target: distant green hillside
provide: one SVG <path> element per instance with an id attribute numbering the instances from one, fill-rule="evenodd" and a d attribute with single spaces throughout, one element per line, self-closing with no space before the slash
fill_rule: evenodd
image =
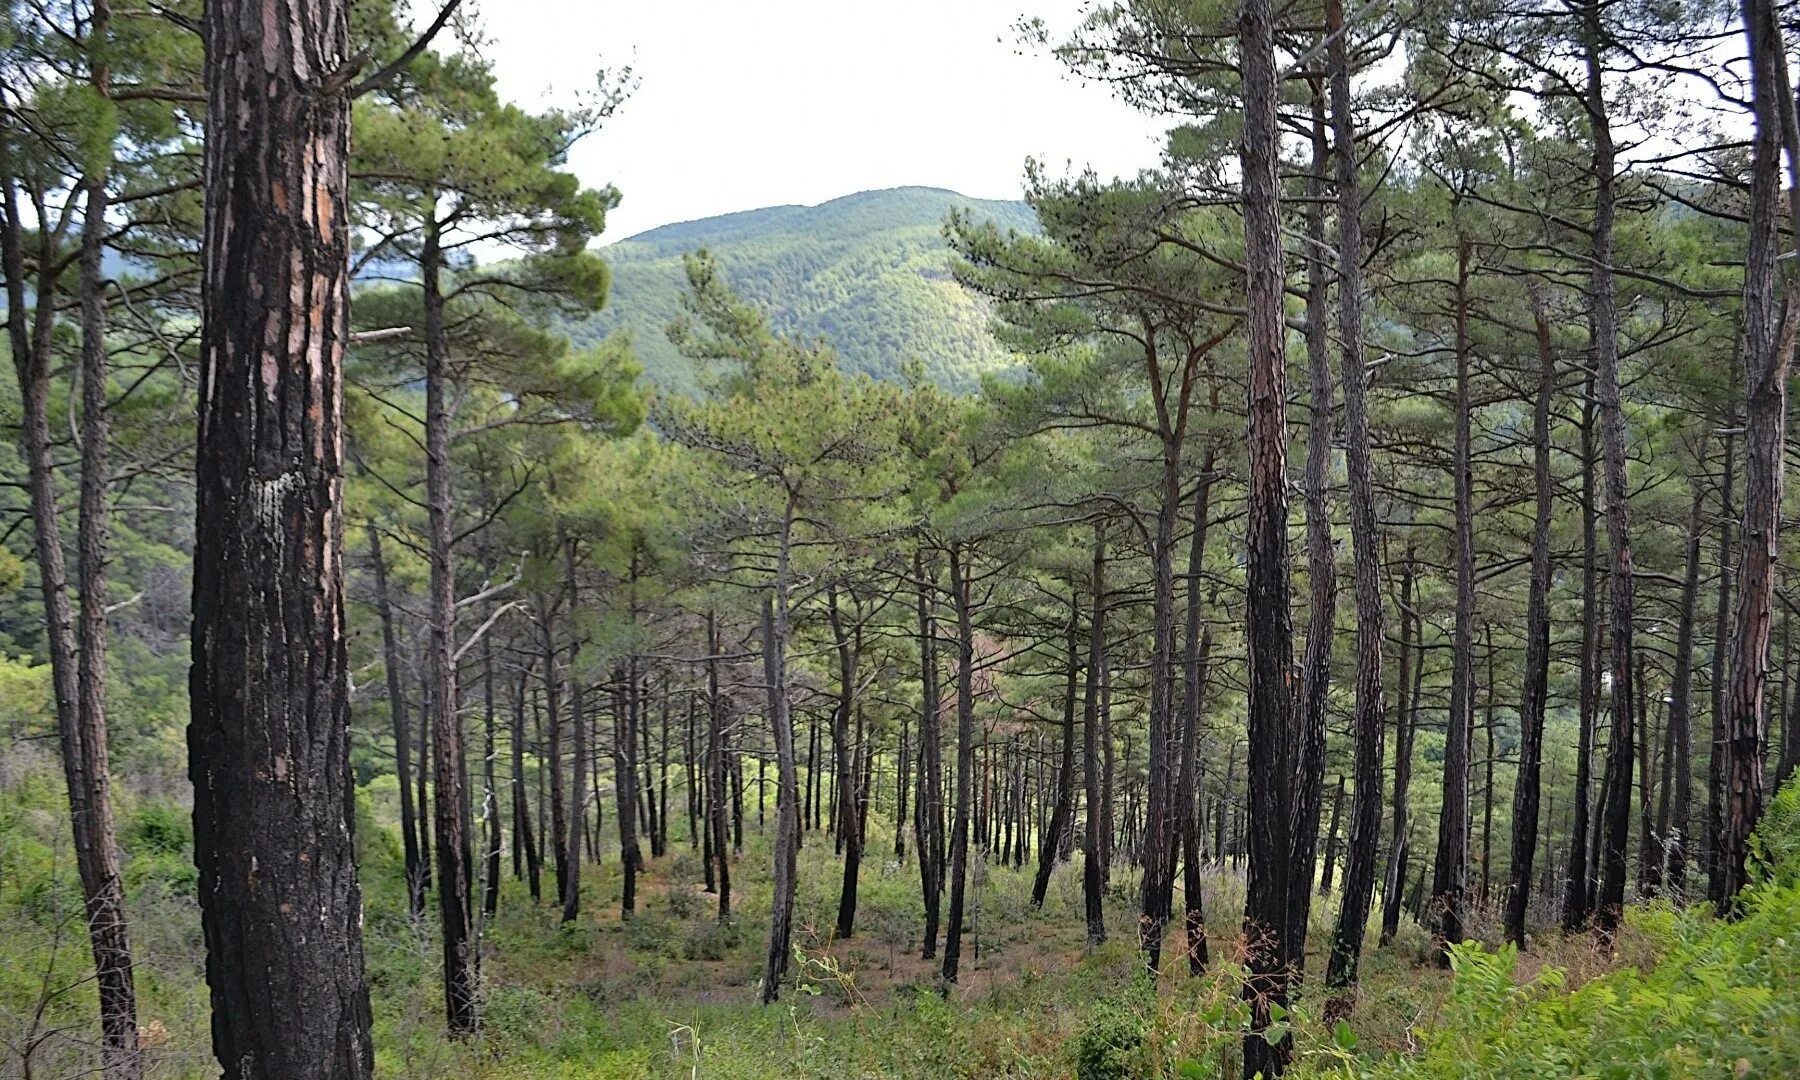
<path id="1" fill-rule="evenodd" d="M 948 190 L 912 187 L 859 193 L 814 206 L 779 206 L 664 226 L 608 246 L 602 251 L 613 269 L 613 290 L 605 311 L 570 330 L 578 342 L 589 342 L 621 329 L 628 331 L 651 380 L 662 387 L 692 387 L 694 367 L 669 344 L 664 329 L 679 312 L 684 285 L 682 255 L 703 247 L 716 255 L 733 288 L 768 311 L 777 329 L 804 337 L 824 338 L 835 347 L 846 369 L 894 379 L 908 360 L 918 359 L 939 384 L 955 389 L 972 389 L 981 373 L 1005 366 L 1010 360 L 987 333 L 987 310 L 950 278 L 950 256 L 940 230 L 950 209 L 963 206 L 1008 227 L 1035 228 L 1035 216 L 1023 202 L 971 200 Z"/>

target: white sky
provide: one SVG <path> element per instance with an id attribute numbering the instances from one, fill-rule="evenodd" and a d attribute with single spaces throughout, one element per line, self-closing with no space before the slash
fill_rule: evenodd
<path id="1" fill-rule="evenodd" d="M 1128 175 L 1157 162 L 1163 124 L 1116 101 L 1103 86 L 1077 84 L 1055 59 L 1018 43 L 1013 27 L 1025 13 L 1066 28 L 1078 17 L 1077 0 L 738 0 L 485 0 L 479 14 L 504 95 L 525 106 L 542 105 L 591 86 L 597 68 L 632 66 L 642 84 L 616 117 L 579 147 L 570 163 L 586 184 L 618 186 L 623 202 L 609 218 L 606 242 L 668 223 L 784 203 L 812 204 L 865 189 L 917 184 L 950 188 L 970 197 L 1017 198 L 1026 156 L 1037 156 L 1057 171 L 1092 167 L 1104 176 Z"/>

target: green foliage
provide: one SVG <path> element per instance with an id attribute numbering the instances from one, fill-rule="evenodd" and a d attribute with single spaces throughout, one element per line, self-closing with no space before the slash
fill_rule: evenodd
<path id="1" fill-rule="evenodd" d="M 1452 949 L 1455 983 L 1444 1013 L 1427 1033 L 1422 1055 L 1384 1061 L 1368 1075 L 1383 1077 L 1496 1077 L 1584 1076 L 1609 1078 L 1716 1075 L 1775 1077 L 1787 1075 L 1800 1056 L 1800 849 L 1793 827 L 1800 813 L 1800 784 L 1790 783 L 1775 798 L 1759 833 L 1764 875 L 1740 897 L 1742 917 L 1719 920 L 1705 904 L 1678 910 L 1664 903 L 1631 912 L 1630 927 L 1652 941 L 1658 959 L 1646 968 L 1612 971 L 1565 993 L 1565 972 L 1551 965 L 1522 978 L 1519 953 L 1511 946 L 1492 952 L 1470 943 Z"/>
<path id="2" fill-rule="evenodd" d="M 1119 1002 L 1105 1001 L 1094 1005 L 1076 1038 L 1075 1055 L 1077 1080 L 1133 1080 L 1147 1075 L 1145 1058 L 1146 1024 L 1142 1016 Z"/>
<path id="3" fill-rule="evenodd" d="M 627 330 L 652 382 L 665 389 L 692 391 L 698 384 L 696 365 L 667 340 L 664 329 L 679 313 L 686 284 L 682 256 L 701 248 L 711 252 L 736 291 L 767 312 L 774 330 L 802 341 L 829 339 L 847 371 L 897 381 L 906 362 L 917 361 L 928 378 L 960 392 L 974 389 L 984 375 L 1011 367 L 1012 360 L 987 332 L 988 309 L 951 280 L 951 254 L 942 236 L 943 220 L 952 209 L 965 206 L 977 218 L 1024 230 L 1034 226 L 1033 214 L 1021 203 L 970 200 L 935 188 L 902 188 L 860 193 L 812 207 L 774 207 L 658 228 L 601 249 L 612 270 L 612 301 L 605 311 L 570 328 L 577 341 L 594 341 Z"/>

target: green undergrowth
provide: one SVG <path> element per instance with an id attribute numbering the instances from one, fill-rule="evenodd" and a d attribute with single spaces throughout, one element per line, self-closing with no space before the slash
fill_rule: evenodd
<path id="1" fill-rule="evenodd" d="M 734 919 L 720 924 L 696 854 L 680 842 L 649 865 L 632 919 L 620 919 L 617 858 L 585 867 L 583 917 L 567 927 L 508 873 L 498 914 L 486 928 L 484 1029 L 476 1040 L 445 1039 L 432 909 L 416 920 L 407 911 L 398 842 L 365 798 L 359 840 L 379 1077 L 479 1080 L 607 1080 L 611 1078 L 1072 1077 L 1082 1080 L 1236 1078 L 1246 1022 L 1236 944 L 1242 879 L 1222 871 L 1205 882 L 1212 965 L 1195 979 L 1177 954 L 1155 985 L 1139 968 L 1130 881 L 1114 881 L 1108 902 L 1110 942 L 1084 948 L 1077 867 L 1059 868 L 1041 911 L 1029 904 L 1032 867 L 981 866 L 970 884 L 970 926 L 959 985 L 944 994 L 933 963 L 918 958 L 917 867 L 873 845 L 864 869 L 855 939 L 832 941 L 839 868 L 827 837 L 809 834 L 802 854 L 794 955 L 779 1004 L 756 1005 L 768 907 L 767 842 L 747 821 L 747 851 L 734 865 Z M 1800 788 L 1790 786 L 1773 802 L 1758 840 L 1758 878 L 1735 921 L 1662 903 L 1635 907 L 1612 950 L 1550 934 L 1526 955 L 1469 944 L 1456 949 L 1453 974 L 1427 963 L 1428 939 L 1408 920 L 1393 946 L 1368 949 L 1354 1000 L 1332 999 L 1310 979 L 1273 1031 L 1294 1038 L 1295 1075 L 1374 1077 L 1790 1077 L 1800 1054 Z M 94 1003 L 60 787 L 38 769 L 0 791 L 0 1054 L 0 1077 L 20 1076 L 27 1045 L 35 1075 L 72 1075 L 90 1064 Z M 120 807 L 142 1017 L 155 1080 L 212 1077 L 187 813 L 167 802 L 126 800 Z M 1325 942 L 1335 901 L 1315 903 L 1312 941 Z"/>

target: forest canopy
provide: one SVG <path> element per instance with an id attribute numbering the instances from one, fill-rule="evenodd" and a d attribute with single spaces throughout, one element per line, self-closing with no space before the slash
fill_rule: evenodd
<path id="1" fill-rule="evenodd" d="M 1800 651 L 1794 650 L 1788 390 L 1800 312 L 1800 134 L 1786 41 L 1800 8 L 1671 3 L 1103 3 L 1020 21 L 1016 41 L 1167 126 L 1158 166 L 1124 178 L 1024 161 L 1019 203 L 911 186 L 608 235 L 622 192 L 572 163 L 632 102 L 634 71 L 580 72 L 583 91 L 546 105 L 509 100 L 487 47 L 506 14 L 375 0 L 15 0 L 0 15 L 0 255 L 9 379 L 0 392 L 0 1076 L 358 1080 L 379 1077 L 1792 1075 L 1800 1065 Z"/>

